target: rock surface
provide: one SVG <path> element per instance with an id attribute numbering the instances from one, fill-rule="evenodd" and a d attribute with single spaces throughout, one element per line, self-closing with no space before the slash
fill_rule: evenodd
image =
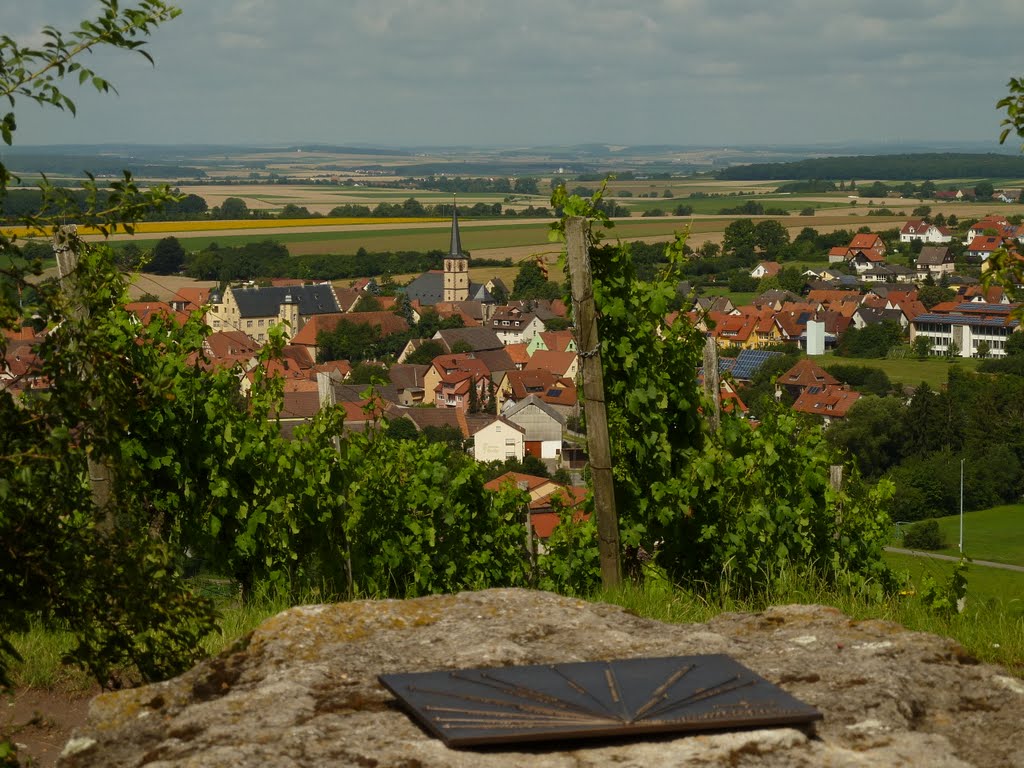
<path id="1" fill-rule="evenodd" d="M 976 663 L 953 641 L 877 621 L 853 621 L 834 609 L 817 606 L 782 606 L 757 614 L 724 614 L 703 625 L 670 625 L 636 617 L 616 607 L 523 590 L 492 590 L 403 601 L 371 601 L 295 608 L 268 620 L 236 647 L 168 682 L 98 696 L 91 705 L 88 724 L 74 733 L 57 765 L 67 768 L 103 766 L 365 766 L 489 768 L 530 764 L 532 768 L 675 765 L 784 767 L 866 766 L 1024 766 L 1024 683 L 994 666 Z M 812 736 L 787 728 L 588 744 L 566 751 L 543 747 L 503 751 L 452 750 L 425 733 L 394 705 L 392 696 L 377 682 L 377 674 L 455 668 L 725 652 L 825 714 Z"/>

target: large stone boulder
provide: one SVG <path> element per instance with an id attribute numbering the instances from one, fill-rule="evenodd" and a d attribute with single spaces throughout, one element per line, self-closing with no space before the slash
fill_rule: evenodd
<path id="1" fill-rule="evenodd" d="M 978 663 L 953 641 L 879 621 L 853 621 L 835 609 L 817 606 L 782 606 L 757 614 L 724 614 L 705 624 L 671 625 L 637 617 L 617 607 L 522 590 L 494 590 L 403 601 L 370 601 L 294 608 L 270 619 L 228 651 L 167 682 L 99 696 L 92 702 L 87 726 L 75 732 L 57 765 L 67 768 L 105 766 L 402 766 L 406 767 L 579 766 L 829 766 L 1024 766 L 1024 684 L 997 667 Z M 377 680 L 378 674 L 455 668 L 724 652 L 825 714 L 813 736 L 790 727 L 594 743 L 487 751 L 453 750 L 428 735 L 403 712 Z"/>

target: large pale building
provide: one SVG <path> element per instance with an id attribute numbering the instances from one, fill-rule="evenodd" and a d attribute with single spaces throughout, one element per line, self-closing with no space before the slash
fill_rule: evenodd
<path id="1" fill-rule="evenodd" d="M 311 316 L 341 312 L 331 283 L 313 285 L 287 286 L 232 286 L 227 288 L 222 297 L 213 292 L 210 297 L 210 309 L 206 317 L 207 322 L 215 331 L 241 331 L 256 341 L 262 343 L 268 340 L 270 327 L 282 322 L 287 325 L 286 337 L 295 337 Z"/>

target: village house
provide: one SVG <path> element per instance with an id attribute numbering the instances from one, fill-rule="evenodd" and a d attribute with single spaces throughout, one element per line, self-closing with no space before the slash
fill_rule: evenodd
<path id="1" fill-rule="evenodd" d="M 952 233 L 948 228 L 936 226 L 921 219 L 914 219 L 905 223 L 900 231 L 900 241 L 906 243 L 917 241 L 925 244 L 947 243 L 952 241 Z"/>
<path id="2" fill-rule="evenodd" d="M 531 395 L 520 401 L 509 406 L 502 411 L 502 416 L 524 429 L 526 453 L 541 459 L 557 459 L 561 456 L 563 432 L 565 425 L 565 416 L 547 404 L 537 396 Z"/>
<path id="3" fill-rule="evenodd" d="M 860 393 L 843 386 L 833 385 L 828 385 L 821 389 L 807 389 L 797 398 L 792 408 L 796 412 L 821 418 L 826 427 L 835 420 L 845 418 L 851 408 L 861 397 Z"/>
<path id="4" fill-rule="evenodd" d="M 839 386 L 839 382 L 830 374 L 808 358 L 800 360 L 790 369 L 779 376 L 776 380 L 776 398 L 780 397 L 783 390 L 787 391 L 792 397 L 797 398 L 805 392 L 811 390 L 819 392 L 830 386 Z"/>
<path id="5" fill-rule="evenodd" d="M 484 484 L 484 489 L 496 493 L 509 485 L 528 494 L 531 527 L 533 535 L 542 540 L 548 538 L 562 521 L 558 509 L 568 510 L 574 522 L 589 519 L 589 514 L 582 508 L 589 494 L 586 488 L 574 486 L 563 486 L 549 479 L 515 472 L 508 472 Z"/>
<path id="6" fill-rule="evenodd" d="M 332 332 L 342 323 L 353 325 L 365 324 L 377 329 L 382 339 L 394 334 L 408 332 L 409 326 L 405 319 L 399 315 L 388 311 L 370 311 L 372 312 L 332 313 L 312 316 L 305 322 L 300 331 L 291 338 L 290 343 L 306 348 L 314 360 L 320 359 L 321 350 L 318 344 L 319 334 Z"/>
<path id="7" fill-rule="evenodd" d="M 986 260 L 996 251 L 1004 246 L 1004 240 L 1001 236 L 995 235 L 986 235 L 982 234 L 977 236 L 972 239 L 966 250 L 967 261 L 974 264 L 980 264 Z"/>
<path id="8" fill-rule="evenodd" d="M 466 412 L 469 408 L 473 397 L 470 392 L 471 387 L 475 390 L 476 403 L 482 405 L 489 395 L 490 371 L 484 363 L 473 355 L 462 353 L 450 355 L 442 355 L 435 358 L 423 377 L 424 389 L 423 404 L 433 404 L 439 407 L 452 407 Z"/>
<path id="9" fill-rule="evenodd" d="M 574 334 L 569 329 L 560 331 L 545 331 L 537 334 L 527 345 L 527 351 L 531 357 L 537 350 L 546 350 L 562 352 L 577 352 L 578 350 Z"/>
<path id="10" fill-rule="evenodd" d="M 425 376 L 432 366 L 428 365 L 400 364 L 393 364 L 388 372 L 391 383 L 395 387 L 398 397 L 397 403 L 404 406 L 416 406 L 424 403 L 426 394 Z"/>
<path id="11" fill-rule="evenodd" d="M 781 266 L 778 262 L 770 261 L 762 261 L 755 266 L 749 273 L 752 278 L 759 279 L 777 276 L 781 270 Z"/>
<path id="12" fill-rule="evenodd" d="M 552 408 L 564 418 L 578 413 L 578 403 L 576 387 L 572 379 L 557 376 L 549 371 L 541 370 L 509 370 L 497 379 L 498 412 L 503 413 L 515 403 L 520 402 L 533 395 Z"/>
<path id="13" fill-rule="evenodd" d="M 540 369 L 549 371 L 560 378 L 575 379 L 579 369 L 578 356 L 575 352 L 563 352 L 548 350 L 538 350 L 528 361 L 525 370 L 533 370 Z"/>
<path id="14" fill-rule="evenodd" d="M 918 255 L 915 263 L 918 279 L 925 280 L 930 274 L 933 278 L 937 278 L 944 274 L 952 274 L 955 269 L 954 258 L 950 247 L 925 246 Z"/>
<path id="15" fill-rule="evenodd" d="M 546 330 L 542 321 L 533 313 L 525 312 L 517 307 L 503 307 L 495 310 L 489 322 L 489 326 L 504 344 L 528 343 L 537 335 Z"/>
<path id="16" fill-rule="evenodd" d="M 492 417 L 478 427 L 470 425 L 470 435 L 473 440 L 473 455 L 475 460 L 479 462 L 504 461 L 510 459 L 523 460 L 525 453 L 524 444 L 525 430 L 505 417 Z"/>

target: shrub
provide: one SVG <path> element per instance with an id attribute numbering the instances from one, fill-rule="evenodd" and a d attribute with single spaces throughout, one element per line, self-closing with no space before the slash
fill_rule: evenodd
<path id="1" fill-rule="evenodd" d="M 932 551 L 942 549 L 947 545 L 939 527 L 938 522 L 933 519 L 918 521 L 907 527 L 903 536 L 903 543 L 906 548 Z"/>

